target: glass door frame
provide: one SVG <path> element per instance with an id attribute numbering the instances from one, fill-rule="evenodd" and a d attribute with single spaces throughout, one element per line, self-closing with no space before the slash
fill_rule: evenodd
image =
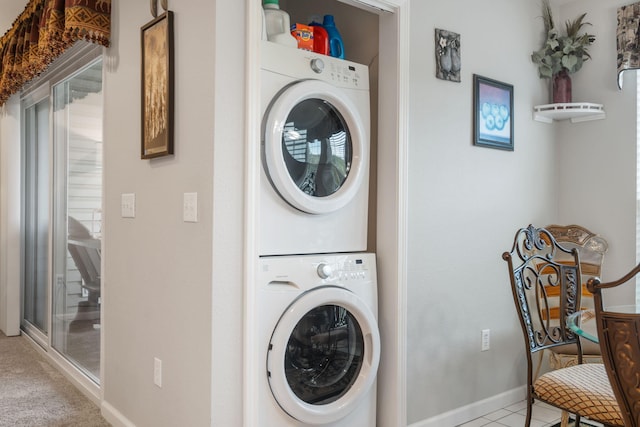
<path id="1" fill-rule="evenodd" d="M 51 275 L 47 274 L 46 294 L 44 312 L 45 329 L 44 331 L 25 318 L 24 308 L 25 304 L 25 289 L 24 285 L 25 277 L 25 257 L 27 234 L 25 219 L 27 203 L 26 197 L 27 181 L 25 169 L 27 161 L 26 144 L 25 140 L 30 134 L 31 129 L 27 129 L 28 125 L 26 117 L 21 120 L 21 163 L 22 167 L 21 180 L 21 240 L 20 257 L 21 315 L 20 324 L 22 329 L 43 348 L 47 348 L 49 344 L 49 335 L 51 323 Z M 21 115 L 27 115 L 27 111 L 47 100 L 49 105 L 47 138 L 48 152 L 51 153 L 52 145 L 51 110 L 51 87 L 48 82 L 44 82 L 26 96 L 21 98 Z M 51 266 L 51 233 L 47 232 L 47 266 Z M 50 184 L 48 190 L 48 220 L 50 225 L 51 213 L 51 194 L 52 188 Z M 52 164 L 51 157 L 49 154 L 47 173 L 50 175 Z M 46 273 L 50 273 L 49 267 Z M 30 137 L 30 142 L 34 142 Z"/>
<path id="2" fill-rule="evenodd" d="M 43 333 L 36 327 L 24 321 L 23 303 L 24 291 L 22 287 L 24 268 L 24 247 L 20 248 L 20 262 L 21 266 L 20 291 L 21 296 L 20 325 L 23 332 L 43 349 L 47 357 L 61 370 L 65 372 L 67 377 L 79 387 L 84 390 L 86 395 L 98 405 L 101 399 L 102 366 L 103 342 L 102 334 L 100 334 L 100 357 L 101 373 L 98 382 L 56 349 L 53 345 L 53 292 L 55 291 L 53 250 L 56 237 L 54 231 L 55 212 L 57 203 L 56 188 L 57 171 L 54 164 L 56 153 L 54 137 L 54 88 L 59 84 L 72 78 L 95 63 L 99 59 L 104 59 L 104 48 L 81 40 L 69 49 L 51 65 L 48 71 L 36 79 L 23 90 L 21 97 L 20 115 L 25 114 L 26 109 L 45 99 L 49 98 L 49 127 L 48 131 L 49 145 L 48 218 L 47 264 L 48 272 L 46 311 L 47 333 Z M 21 197 L 21 247 L 25 241 L 25 232 L 24 213 L 25 203 L 24 170 L 22 170 L 20 179 Z M 21 154 L 24 158 L 25 120 L 21 117 Z M 103 62 L 102 75 L 102 84 L 104 85 L 105 68 Z M 101 194 L 104 200 L 104 188 Z"/>

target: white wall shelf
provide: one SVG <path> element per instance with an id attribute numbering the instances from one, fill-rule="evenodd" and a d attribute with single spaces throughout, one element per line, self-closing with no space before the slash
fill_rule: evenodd
<path id="1" fill-rule="evenodd" d="M 604 109 L 602 104 L 586 103 L 559 103 L 534 106 L 534 111 L 533 116 L 534 120 L 546 123 L 551 123 L 555 120 L 565 120 L 569 119 L 572 123 L 595 120 L 604 119 L 605 115 Z"/>

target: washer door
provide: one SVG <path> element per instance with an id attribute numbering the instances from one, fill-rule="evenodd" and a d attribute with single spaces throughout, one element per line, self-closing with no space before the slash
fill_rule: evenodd
<path id="1" fill-rule="evenodd" d="M 355 294 L 343 288 L 331 286 L 322 286 L 305 293 L 290 305 L 280 319 L 273 333 L 267 358 L 268 379 L 274 397 L 283 410 L 298 421 L 309 424 L 327 424 L 343 418 L 356 408 L 369 391 L 376 377 L 380 354 L 380 339 L 375 316 L 363 301 Z"/>
<path id="2" fill-rule="evenodd" d="M 354 104 L 344 93 L 328 83 L 317 80 L 303 80 L 290 85 L 278 94 L 265 114 L 264 123 L 264 155 L 265 171 L 275 189 L 288 204 L 304 212 L 312 214 L 330 213 L 343 207 L 354 198 L 362 182 L 368 160 L 365 148 L 366 136 L 362 121 Z"/>

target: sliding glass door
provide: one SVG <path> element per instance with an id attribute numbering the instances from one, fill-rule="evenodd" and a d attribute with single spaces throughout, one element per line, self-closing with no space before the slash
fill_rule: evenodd
<path id="1" fill-rule="evenodd" d="M 22 297 L 23 311 L 22 327 L 30 331 L 34 338 L 42 342 L 48 334 L 48 303 L 49 263 L 48 259 L 49 229 L 49 181 L 50 177 L 49 158 L 49 98 L 31 97 L 32 102 L 25 106 L 23 113 L 24 120 L 23 169 L 23 234 L 22 279 L 23 299 Z"/>
<path id="2" fill-rule="evenodd" d="M 101 55 L 94 54 L 90 61 L 86 55 L 65 65 L 60 72 L 44 79 L 42 85 L 23 98 L 22 110 L 23 138 L 22 273 L 23 329 L 47 350 L 53 348 L 92 380 L 99 384 L 100 372 L 101 291 L 102 187 L 102 125 L 103 117 L 102 64 Z"/>
<path id="3" fill-rule="evenodd" d="M 99 380 L 101 279 L 100 271 L 101 257 L 102 169 L 102 64 L 99 60 L 53 87 L 54 185 L 55 189 L 53 219 L 53 274 L 55 278 L 52 302 L 53 311 L 52 336 L 52 345 L 95 380 Z"/>

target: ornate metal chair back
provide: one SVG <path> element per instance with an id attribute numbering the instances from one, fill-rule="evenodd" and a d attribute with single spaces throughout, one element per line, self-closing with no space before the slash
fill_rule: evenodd
<path id="1" fill-rule="evenodd" d="M 580 260 L 578 252 L 575 248 L 570 250 L 559 245 L 553 235 L 546 228 L 539 228 L 529 225 L 516 233 L 511 251 L 503 253 L 503 258 L 507 263 L 514 301 L 522 329 L 527 350 L 528 384 L 530 391 L 534 380 L 532 355 L 540 351 L 563 345 L 575 345 L 578 363 L 582 363 L 582 351 L 580 341 L 576 335 L 566 327 L 566 318 L 580 308 L 581 282 Z M 557 297 L 550 298 L 548 294 L 550 289 L 558 290 Z M 557 315 L 552 316 L 553 307 L 558 307 Z"/>

